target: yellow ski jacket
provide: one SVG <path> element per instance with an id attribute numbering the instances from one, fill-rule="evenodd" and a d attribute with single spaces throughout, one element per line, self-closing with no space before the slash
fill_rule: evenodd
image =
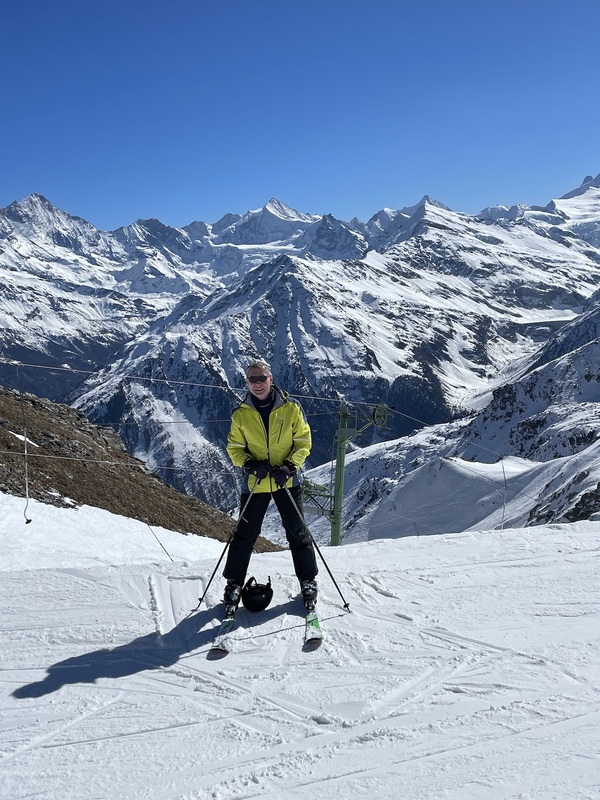
<path id="1" fill-rule="evenodd" d="M 260 414 L 253 403 L 249 392 L 240 405 L 232 414 L 227 446 L 228 455 L 235 466 L 242 467 L 248 459 L 267 460 L 273 467 L 280 466 L 287 460 L 299 469 L 310 453 L 312 441 L 310 428 L 299 403 L 278 387 L 274 385 L 275 403 L 269 415 L 269 430 L 268 435 Z M 273 492 L 279 488 L 269 476 L 259 482 L 254 491 L 258 492 Z M 247 474 L 244 491 L 251 491 L 257 481 L 255 476 Z M 286 486 L 299 485 L 299 477 L 297 473 L 291 476 Z"/>

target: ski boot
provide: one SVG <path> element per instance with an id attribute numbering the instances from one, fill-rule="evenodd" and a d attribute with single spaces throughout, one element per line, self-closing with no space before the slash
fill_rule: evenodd
<path id="1" fill-rule="evenodd" d="M 224 591 L 223 600 L 226 611 L 226 615 L 234 614 L 239 604 L 241 595 L 241 589 L 242 587 L 233 581 L 228 580 Z"/>
<path id="2" fill-rule="evenodd" d="M 316 605 L 318 592 L 316 580 L 306 580 L 301 582 L 301 594 L 307 613 L 314 611 Z"/>

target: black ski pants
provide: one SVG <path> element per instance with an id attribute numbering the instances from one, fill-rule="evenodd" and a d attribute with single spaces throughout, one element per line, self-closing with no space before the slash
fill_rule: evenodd
<path id="1" fill-rule="evenodd" d="M 233 581 L 240 586 L 244 584 L 253 548 L 261 531 L 263 521 L 272 498 L 278 509 L 290 549 L 296 575 L 300 581 L 315 579 L 318 572 L 313 544 L 309 533 L 284 488 L 271 493 L 263 492 L 253 494 L 242 517 L 239 521 L 230 546 L 223 574 L 226 579 Z M 289 490 L 303 516 L 302 490 L 301 486 L 294 486 Z M 241 510 L 248 500 L 248 494 L 241 494 Z"/>

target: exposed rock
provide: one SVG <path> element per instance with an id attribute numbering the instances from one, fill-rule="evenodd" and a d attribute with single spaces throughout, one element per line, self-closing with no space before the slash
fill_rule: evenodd
<path id="1" fill-rule="evenodd" d="M 140 461 L 128 455 L 120 438 L 112 429 L 94 425 L 80 412 L 68 406 L 40 399 L 32 395 L 0 388 L 0 492 L 26 497 L 26 460 L 29 498 L 58 506 L 89 505 L 171 530 L 200 535 L 226 542 L 235 522 L 229 516 L 194 498 L 181 494 L 147 471 Z M 281 549 L 261 537 L 257 545 L 258 552 Z M 27 459 L 25 459 L 25 430 L 27 442 Z"/>

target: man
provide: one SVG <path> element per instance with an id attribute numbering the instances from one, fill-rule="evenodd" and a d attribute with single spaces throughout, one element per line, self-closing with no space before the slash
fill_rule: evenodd
<path id="1" fill-rule="evenodd" d="M 243 468 L 245 476 L 241 499 L 241 508 L 245 510 L 239 522 L 231 543 L 223 575 L 227 580 L 224 596 L 224 604 L 238 606 L 253 547 L 261 531 L 262 523 L 271 499 L 275 500 L 291 551 L 294 568 L 299 581 L 303 600 L 308 611 L 313 610 L 317 599 L 317 585 L 315 579 L 318 572 L 312 540 L 303 522 L 302 489 L 300 483 L 299 469 L 309 455 L 311 446 L 311 432 L 300 404 L 274 384 L 269 364 L 259 359 L 250 364 L 246 371 L 247 394 L 239 407 L 233 411 L 228 439 L 227 451 L 234 465 Z M 294 499 L 298 509 L 292 503 L 288 491 Z"/>

